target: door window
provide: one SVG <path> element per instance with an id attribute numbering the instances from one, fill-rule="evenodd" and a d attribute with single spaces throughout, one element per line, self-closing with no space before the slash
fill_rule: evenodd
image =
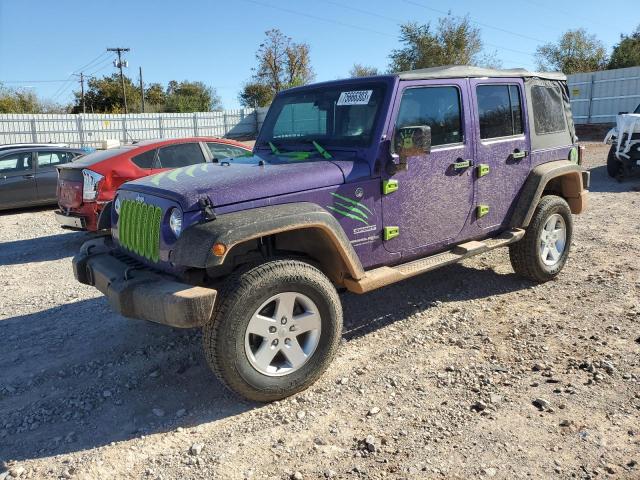
<path id="1" fill-rule="evenodd" d="M 177 168 L 199 163 L 204 163 L 205 159 L 201 148 L 198 143 L 187 143 L 183 144 L 173 145 L 161 148 L 158 153 L 158 162 L 161 168 Z"/>
<path id="2" fill-rule="evenodd" d="M 31 153 L 20 153 L 7 155 L 0 158 L 0 173 L 5 174 L 17 172 L 23 172 L 27 171 L 32 170 L 32 166 Z"/>
<path id="3" fill-rule="evenodd" d="M 131 161 L 140 168 L 149 169 L 153 167 L 153 163 L 155 158 L 156 150 L 155 149 L 145 152 L 131 158 Z"/>
<path id="4" fill-rule="evenodd" d="M 40 151 L 38 154 L 38 167 L 41 168 L 51 167 L 57 165 L 67 163 L 73 160 L 74 156 L 69 152 L 65 152 L 57 151 L 53 152 Z"/>
<path id="5" fill-rule="evenodd" d="M 241 148 L 225 144 L 212 142 L 205 143 L 210 151 L 212 156 L 214 159 L 231 158 L 245 155 L 249 152 Z"/>
<path id="6" fill-rule="evenodd" d="M 478 106 L 481 139 L 486 139 L 519 135 L 523 133 L 521 98 L 518 85 L 501 84 L 499 85 L 478 85 L 476 90 Z"/>
<path id="7" fill-rule="evenodd" d="M 429 126 L 431 130 L 432 146 L 460 143 L 463 143 L 462 113 L 459 88 L 452 86 L 438 86 L 436 87 L 427 87 L 409 88 L 404 91 L 398 113 L 396 129 L 414 126 Z"/>

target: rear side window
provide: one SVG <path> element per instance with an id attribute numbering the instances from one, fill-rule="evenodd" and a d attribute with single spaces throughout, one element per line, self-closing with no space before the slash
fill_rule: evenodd
<path id="1" fill-rule="evenodd" d="M 58 151 L 54 152 L 40 151 L 38 153 L 38 168 L 44 168 L 54 166 L 70 162 L 73 160 L 74 156 L 71 152 L 64 152 Z"/>
<path id="2" fill-rule="evenodd" d="M 243 156 L 248 153 L 247 151 L 237 147 L 225 144 L 212 142 L 205 143 L 210 151 L 213 158 L 215 159 L 230 158 L 234 157 Z"/>
<path id="3" fill-rule="evenodd" d="M 565 121 L 562 94 L 558 88 L 542 86 L 533 86 L 531 89 L 531 102 L 533 107 L 535 131 L 537 135 L 558 132 L 565 130 Z"/>
<path id="4" fill-rule="evenodd" d="M 184 143 L 186 144 L 173 145 L 161 148 L 158 152 L 158 161 L 161 168 L 177 168 L 199 163 L 204 163 L 205 159 L 201 148 L 198 143 Z"/>
<path id="5" fill-rule="evenodd" d="M 518 85 L 516 85 L 500 84 L 502 85 L 477 85 L 477 97 L 481 138 L 485 139 L 518 135 L 523 133 L 521 97 Z"/>
<path id="6" fill-rule="evenodd" d="M 0 171 L 4 174 L 15 172 L 22 172 L 27 171 L 32 169 L 31 153 L 20 153 L 16 154 L 12 154 L 0 157 Z"/>
<path id="7" fill-rule="evenodd" d="M 135 156 L 130 159 L 134 164 L 140 168 L 145 169 L 149 169 L 153 167 L 153 163 L 155 158 L 156 150 L 154 149 Z"/>
<path id="8" fill-rule="evenodd" d="M 462 118 L 459 89 L 453 86 L 444 86 L 440 87 L 431 87 L 409 88 L 404 91 L 399 109 L 396 129 L 407 127 L 428 125 L 431 129 L 432 146 L 459 143 L 463 142 Z"/>

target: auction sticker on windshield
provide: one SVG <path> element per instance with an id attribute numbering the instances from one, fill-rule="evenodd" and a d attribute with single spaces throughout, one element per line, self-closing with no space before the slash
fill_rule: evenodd
<path id="1" fill-rule="evenodd" d="M 364 105 L 368 104 L 372 94 L 373 90 L 363 90 L 361 91 L 346 91 L 341 93 L 339 98 L 337 102 L 337 106 L 352 105 Z"/>

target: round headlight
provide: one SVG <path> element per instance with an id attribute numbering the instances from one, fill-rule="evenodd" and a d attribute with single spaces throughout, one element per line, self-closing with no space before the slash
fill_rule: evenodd
<path id="1" fill-rule="evenodd" d="M 114 202 L 114 207 L 116 214 L 120 215 L 121 205 L 121 200 L 119 196 L 117 196 Z"/>
<path id="2" fill-rule="evenodd" d="M 171 230 L 176 237 L 179 237 L 182 229 L 182 223 L 183 219 L 181 210 L 177 208 L 173 208 L 170 215 L 169 220 L 169 225 Z"/>

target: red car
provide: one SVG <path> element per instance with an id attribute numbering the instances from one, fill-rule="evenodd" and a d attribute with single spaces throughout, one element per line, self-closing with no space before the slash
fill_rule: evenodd
<path id="1" fill-rule="evenodd" d="M 187 138 L 143 141 L 89 154 L 74 162 L 58 167 L 57 199 L 60 209 L 55 212 L 56 218 L 63 228 L 78 230 L 98 231 L 104 228 L 99 221 L 100 213 L 108 202 L 112 201 L 116 191 L 123 183 L 167 170 L 199 163 L 214 162 L 222 158 L 242 156 L 252 151 L 248 146 L 231 140 L 209 137 Z"/>

